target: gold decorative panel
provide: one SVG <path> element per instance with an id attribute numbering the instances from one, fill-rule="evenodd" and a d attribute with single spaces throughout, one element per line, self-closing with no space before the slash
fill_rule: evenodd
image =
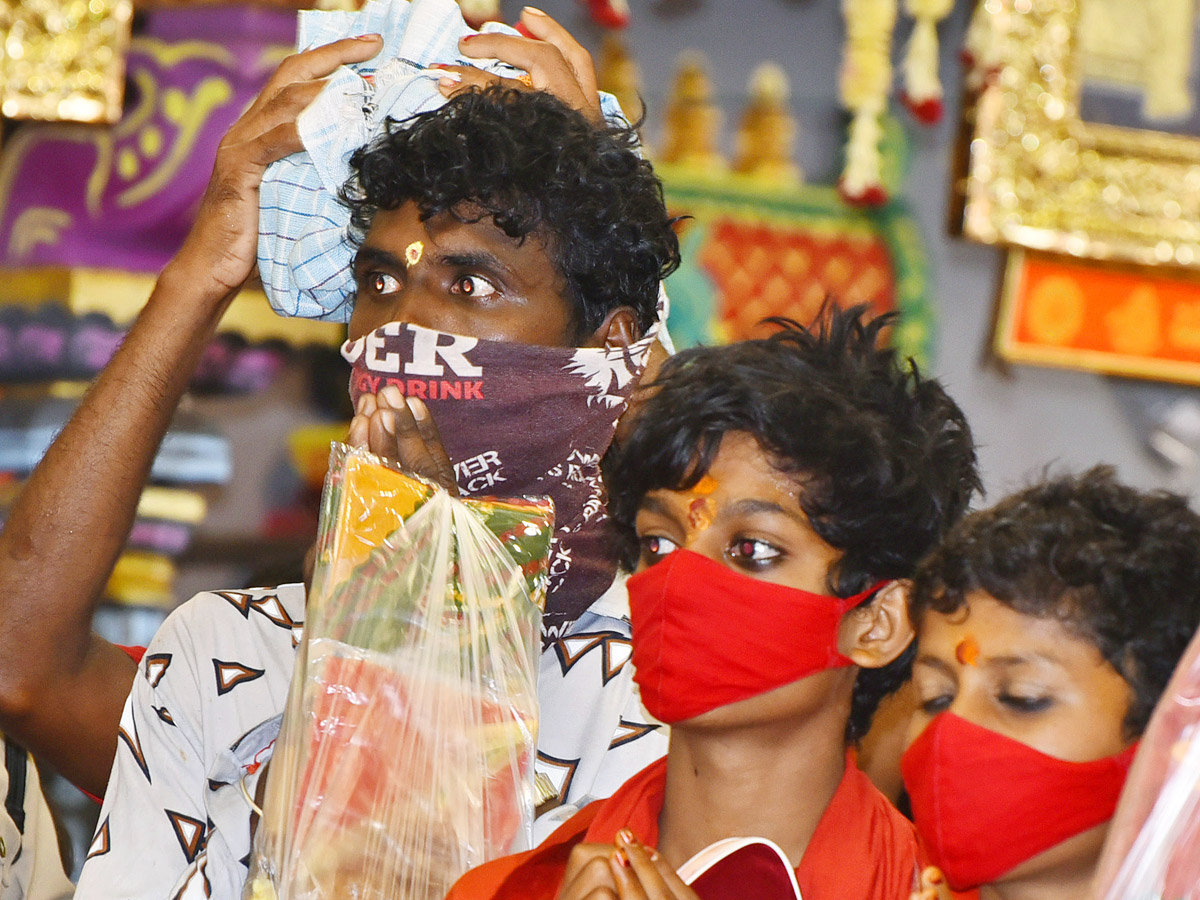
<path id="1" fill-rule="evenodd" d="M 974 239 L 1086 257 L 1152 265 L 1169 264 L 1200 269 L 1200 139 L 1163 132 L 1127 128 L 1085 121 L 1079 115 L 1081 61 L 1078 57 L 1080 6 L 1090 0 L 984 0 L 979 9 L 1000 66 L 987 80 L 978 96 L 965 186 L 964 232 Z"/>
<path id="2" fill-rule="evenodd" d="M 4 117 L 113 123 L 120 117 L 123 88 L 125 54 L 130 38 L 132 0 L 0 0 L 0 112 Z"/>

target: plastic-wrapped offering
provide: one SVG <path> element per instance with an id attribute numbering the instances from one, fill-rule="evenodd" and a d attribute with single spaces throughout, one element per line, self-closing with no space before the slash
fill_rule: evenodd
<path id="1" fill-rule="evenodd" d="M 1200 632 L 1192 640 L 1155 709 L 1141 743 L 1111 826 L 1099 868 L 1097 897 L 1107 900 L 1200 900 Z"/>
<path id="2" fill-rule="evenodd" d="M 246 896 L 302 900 L 337 899 L 440 900 L 463 871 L 484 861 L 528 845 L 533 817 L 532 771 L 537 733 L 536 672 L 553 515 L 550 501 L 456 499 L 443 490 L 403 474 L 369 453 L 335 444 L 323 502 L 316 569 L 283 725 L 270 767 L 263 818 L 258 830 Z"/>

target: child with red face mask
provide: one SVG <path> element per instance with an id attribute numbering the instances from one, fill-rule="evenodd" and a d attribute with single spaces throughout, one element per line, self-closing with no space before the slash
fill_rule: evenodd
<path id="1" fill-rule="evenodd" d="M 920 636 L 913 677 L 919 705 L 909 735 L 916 735 L 901 762 L 919 836 L 952 890 L 982 900 L 1087 898 L 1101 848 L 1140 735 L 1174 668 L 1200 622 L 1200 518 L 1189 510 L 1184 498 L 1164 493 L 1142 493 L 1119 484 L 1110 468 L 1097 467 L 1081 475 L 1045 481 L 963 520 L 916 572 L 911 610 Z"/>
<path id="2" fill-rule="evenodd" d="M 908 582 L 916 563 L 964 511 L 978 483 L 973 443 L 963 415 L 942 389 L 878 344 L 888 317 L 867 321 L 863 309 L 826 312 L 811 330 L 786 323 L 770 339 L 682 352 L 665 365 L 629 433 L 606 460 L 609 509 L 627 547 L 634 675 L 646 709 L 671 729 L 668 756 L 630 779 L 609 799 L 588 804 L 533 851 L 495 861 L 465 875 L 448 900 L 645 900 L 692 900 L 698 895 L 675 874 L 687 860 L 721 839 L 753 835 L 771 840 L 784 852 L 804 900 L 906 900 L 923 867 L 913 829 L 856 767 L 852 744 L 865 733 L 878 701 L 901 684 L 911 661 Z"/>

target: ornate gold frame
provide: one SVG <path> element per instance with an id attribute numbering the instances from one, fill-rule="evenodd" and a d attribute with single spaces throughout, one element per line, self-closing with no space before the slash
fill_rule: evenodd
<path id="1" fill-rule="evenodd" d="M 1125 262 L 1200 268 L 1200 139 L 1086 122 L 1079 117 L 1080 77 L 1075 51 L 1080 0 L 983 0 L 979 14 L 986 16 L 1002 67 L 978 95 L 964 194 L 963 232 L 974 240 Z"/>
<path id="2" fill-rule="evenodd" d="M 7 118 L 29 118 L 58 121 L 115 123 L 121 115 L 126 53 L 129 45 L 133 5 L 132 0 L 0 0 L 0 114 Z"/>

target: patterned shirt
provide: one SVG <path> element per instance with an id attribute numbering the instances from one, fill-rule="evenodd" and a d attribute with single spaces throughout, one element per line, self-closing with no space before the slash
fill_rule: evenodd
<path id="1" fill-rule="evenodd" d="M 136 900 L 213 897 L 234 900 L 240 896 L 250 856 L 250 803 L 263 764 L 270 758 L 292 674 L 304 618 L 304 586 L 286 585 L 271 589 L 206 592 L 198 595 L 170 615 L 148 648 L 122 715 L 117 754 L 98 824 L 76 894 L 78 899 L 120 897 Z M 622 577 L 542 654 L 539 675 L 540 720 L 537 771 L 551 783 L 564 804 L 534 830 L 538 841 L 561 818 L 592 798 L 608 796 L 633 774 L 666 752 L 666 731 L 643 710 L 632 681 L 628 603 Z"/>

